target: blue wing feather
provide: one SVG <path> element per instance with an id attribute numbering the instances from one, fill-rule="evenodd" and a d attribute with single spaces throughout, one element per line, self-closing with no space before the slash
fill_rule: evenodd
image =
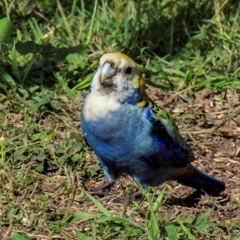
<path id="1" fill-rule="evenodd" d="M 151 134 L 153 141 L 157 146 L 157 151 L 153 154 L 147 158 L 149 164 L 155 167 L 163 166 L 166 167 L 181 167 L 185 166 L 189 161 L 189 156 L 191 151 L 190 149 L 181 137 L 175 125 L 175 131 L 170 135 L 167 129 L 168 126 L 164 125 L 163 121 L 157 117 L 157 109 L 164 111 L 155 105 L 151 104 L 147 103 L 149 104 L 145 104 L 145 109 L 144 114 L 147 119 L 151 122 L 153 128 Z M 166 115 L 166 118 L 169 118 L 170 125 L 175 123 L 171 120 L 169 115 Z M 171 136 L 177 135 L 178 142 Z"/>

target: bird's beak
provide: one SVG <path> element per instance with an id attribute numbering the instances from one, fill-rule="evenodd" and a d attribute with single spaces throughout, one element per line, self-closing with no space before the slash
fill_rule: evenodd
<path id="1" fill-rule="evenodd" d="M 112 64 L 108 62 L 106 62 L 102 67 L 100 74 L 100 84 L 103 85 L 108 84 L 106 85 L 111 84 L 112 84 L 112 80 L 111 78 L 116 74 L 117 70 L 118 69 L 113 68 Z"/>

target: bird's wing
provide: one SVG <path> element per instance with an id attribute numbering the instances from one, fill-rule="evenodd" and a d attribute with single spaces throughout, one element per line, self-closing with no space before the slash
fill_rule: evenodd
<path id="1" fill-rule="evenodd" d="M 151 100 L 144 100 L 140 102 L 139 101 L 138 106 L 144 108 L 144 115 L 151 123 L 153 127 L 152 129 L 151 136 L 155 145 L 157 150 L 154 154 L 147 158 L 148 164 L 158 167 L 158 166 L 173 167 L 181 167 L 187 165 L 188 162 L 192 161 L 193 157 L 192 152 L 190 148 L 186 143 L 179 133 L 178 128 L 169 114 L 163 109 L 154 104 Z"/>

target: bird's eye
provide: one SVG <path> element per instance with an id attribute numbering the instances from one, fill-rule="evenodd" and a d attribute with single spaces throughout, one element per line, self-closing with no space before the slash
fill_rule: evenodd
<path id="1" fill-rule="evenodd" d="M 132 68 L 131 67 L 127 67 L 125 70 L 125 74 L 128 75 L 130 75 L 132 72 Z"/>

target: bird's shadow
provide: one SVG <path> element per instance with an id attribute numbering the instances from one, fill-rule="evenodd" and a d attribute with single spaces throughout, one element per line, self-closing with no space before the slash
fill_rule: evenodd
<path id="1" fill-rule="evenodd" d="M 215 197 L 216 199 L 220 197 L 222 199 L 227 197 L 226 195 L 218 193 L 206 194 L 206 193 L 202 191 L 197 190 L 195 191 L 189 195 L 183 198 L 179 197 L 169 196 L 166 195 L 166 197 L 164 201 L 163 200 L 163 205 L 172 206 L 178 206 L 190 208 L 196 207 L 202 199 L 202 196 L 207 195 L 211 197 Z M 116 203 L 125 202 L 134 202 L 138 201 L 142 198 L 142 194 L 138 191 L 139 192 L 134 193 L 130 198 L 125 196 L 119 197 L 117 197 L 111 200 L 111 201 Z M 158 195 L 153 194 L 155 195 L 154 198 L 157 199 Z"/>
<path id="2" fill-rule="evenodd" d="M 184 198 L 174 197 L 168 198 L 165 200 L 165 204 L 172 206 L 176 205 L 184 207 L 193 207 L 197 205 L 201 199 L 201 197 L 204 193 L 200 191 L 194 191 L 194 192 Z"/>
<path id="3" fill-rule="evenodd" d="M 219 193 L 206 194 L 206 193 L 202 191 L 197 190 L 192 193 L 184 198 L 177 197 L 171 196 L 171 198 L 167 198 L 164 203 L 170 206 L 178 206 L 192 208 L 192 207 L 196 207 L 202 199 L 202 196 L 208 195 L 208 196 L 217 198 L 219 198 L 217 197 L 226 198 L 226 195 Z"/>
<path id="4" fill-rule="evenodd" d="M 202 197 L 207 196 L 216 198 L 216 200 L 220 197 L 222 200 L 223 198 L 227 199 L 227 195 L 222 193 L 214 193 L 208 194 L 201 190 L 195 190 L 195 191 L 183 198 L 170 195 L 166 194 L 164 197 L 164 205 L 173 206 L 178 206 L 192 208 L 192 207 L 196 207 L 202 199 Z M 124 195 L 125 196 L 118 196 L 111 199 L 111 202 L 118 203 L 127 202 L 131 202 L 142 201 L 144 197 L 144 193 L 140 191 L 138 191 L 133 193 L 128 196 Z M 114 184 L 105 183 L 94 189 L 91 189 L 90 193 L 99 197 L 100 198 L 108 197 L 112 195 L 111 190 L 111 189 Z M 154 194 L 153 199 L 157 199 L 158 195 L 152 191 L 151 194 Z"/>

